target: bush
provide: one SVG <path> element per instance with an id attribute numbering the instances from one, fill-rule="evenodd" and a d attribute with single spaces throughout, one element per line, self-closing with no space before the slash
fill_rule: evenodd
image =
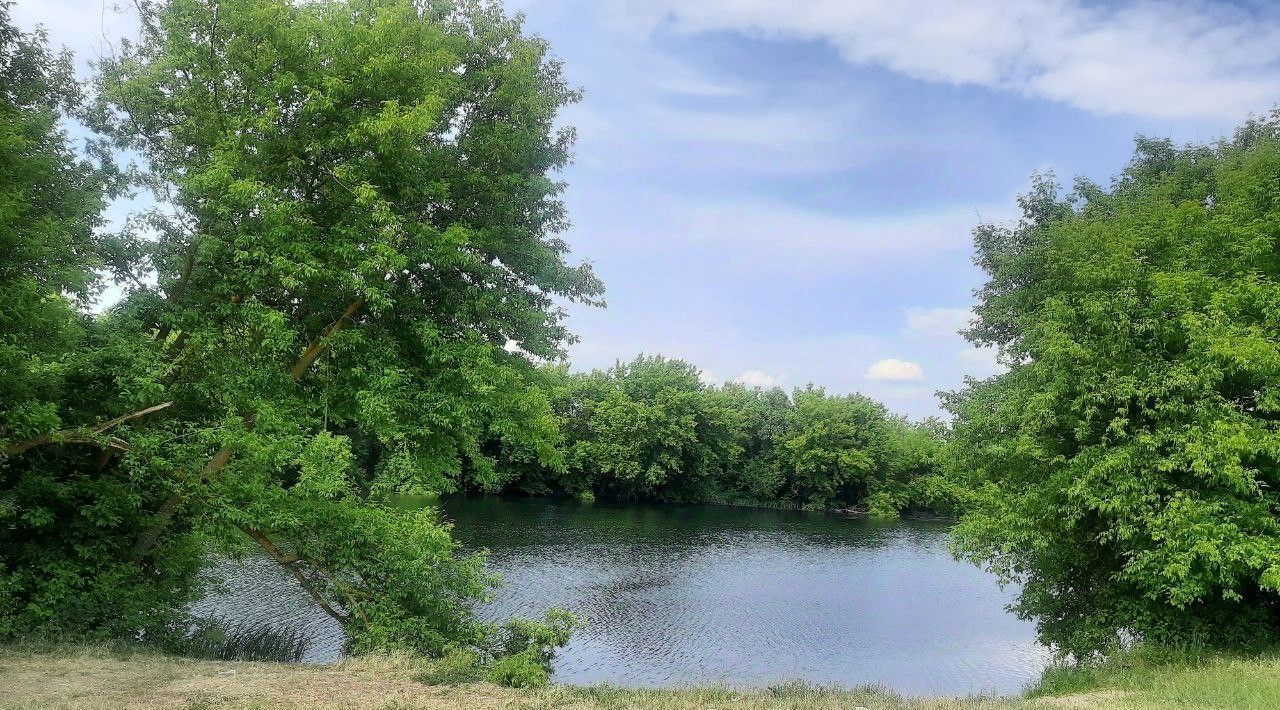
<path id="1" fill-rule="evenodd" d="M 972 496 L 972 492 L 966 484 L 948 470 L 930 473 L 913 479 L 907 483 L 906 489 L 907 506 L 914 511 L 929 511 L 939 515 L 957 518 L 964 512 L 967 502 Z"/>
<path id="2" fill-rule="evenodd" d="M 508 687 L 543 687 L 549 682 L 556 650 L 569 642 L 573 629 L 582 623 L 573 614 L 563 610 L 550 610 L 542 622 L 525 619 L 512 619 L 505 623 L 486 643 L 477 648 L 451 648 L 425 672 L 415 676 L 415 680 L 432 685 L 455 685 L 477 682 L 483 679 Z"/>
<path id="3" fill-rule="evenodd" d="M 899 517 L 899 509 L 892 495 L 887 492 L 882 491 L 873 494 L 867 498 L 867 503 L 868 515 L 873 518 L 895 518 Z"/>
<path id="4" fill-rule="evenodd" d="M 531 650 L 512 655 L 501 657 L 493 663 L 488 676 L 490 681 L 503 686 L 517 688 L 530 688 L 543 687 L 548 683 L 550 676 L 549 665 L 543 662 L 535 651 Z"/>
<path id="5" fill-rule="evenodd" d="M 548 611 L 543 622 L 525 619 L 513 619 L 505 623 L 499 636 L 501 647 L 500 657 L 510 657 L 526 655 L 549 671 L 557 649 L 567 644 L 572 634 L 573 629 L 581 624 L 580 620 L 568 611 L 557 609 Z"/>
<path id="6" fill-rule="evenodd" d="M 542 622 L 525 619 L 513 619 L 504 624 L 499 635 L 500 652 L 490 668 L 489 678 L 492 682 L 509 687 L 540 687 L 546 685 L 550 677 L 552 664 L 557 650 L 568 643 L 574 628 L 582 624 L 579 619 L 566 610 L 554 609 L 548 612 Z"/>

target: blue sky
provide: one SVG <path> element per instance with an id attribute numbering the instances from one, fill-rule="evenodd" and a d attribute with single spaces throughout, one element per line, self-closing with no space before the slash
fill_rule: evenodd
<path id="1" fill-rule="evenodd" d="M 1125 164 L 1137 133 L 1191 142 L 1226 135 L 1251 112 L 1265 112 L 1280 101 L 1280 9 L 1265 3 L 1161 2 L 838 0 L 512 0 L 507 7 L 526 13 L 528 29 L 546 38 L 586 97 L 563 115 L 579 132 L 575 163 L 565 172 L 574 256 L 592 262 L 607 284 L 607 309 L 571 308 L 570 326 L 582 339 L 571 351 L 576 369 L 600 368 L 642 352 L 684 357 L 702 368 L 707 379 L 789 387 L 812 382 L 838 392 L 861 391 L 914 418 L 939 413 L 934 392 L 998 370 L 990 353 L 973 350 L 958 335 L 983 276 L 972 266 L 969 230 L 981 220 L 1006 221 L 1016 216 L 1014 200 L 1036 170 L 1105 181 Z M 19 0 L 13 15 L 25 27 L 40 22 L 84 61 L 102 50 L 103 38 L 132 33 L 132 18 L 112 12 L 110 0 Z"/>

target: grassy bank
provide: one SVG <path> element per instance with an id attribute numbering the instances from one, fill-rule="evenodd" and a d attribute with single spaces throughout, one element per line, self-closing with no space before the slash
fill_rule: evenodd
<path id="1" fill-rule="evenodd" d="M 450 686 L 425 684 L 416 679 L 431 669 L 421 661 L 407 658 L 361 658 L 329 666 L 191 660 L 131 650 L 79 647 L 44 649 L 18 648 L 0 649 L 0 708 L 218 708 L 349 708 L 389 710 L 461 708 L 520 708 L 676 710 L 839 709 L 929 709 L 1090 708 L 1140 710 L 1163 708 L 1280 708 L 1280 656 L 1182 658 L 1138 654 L 1095 669 L 1051 672 L 1026 698 L 902 698 L 876 690 L 817 689 L 796 683 L 755 691 L 714 688 L 652 691 L 558 686 L 535 690 L 507 689 L 484 683 Z"/>

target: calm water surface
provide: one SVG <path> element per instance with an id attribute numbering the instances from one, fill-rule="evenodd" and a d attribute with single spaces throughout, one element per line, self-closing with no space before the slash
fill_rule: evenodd
<path id="1" fill-rule="evenodd" d="M 1033 628 L 1004 611 L 1014 590 L 1000 590 L 992 577 L 948 555 L 945 524 L 909 521 L 881 523 L 826 514 L 716 507 L 582 505 L 575 502 L 478 498 L 445 501 L 443 507 L 463 544 L 491 550 L 491 564 L 507 581 L 482 614 L 497 621 L 513 616 L 539 617 L 547 607 L 565 607 L 588 621 L 556 659 L 555 678 L 564 683 L 663 686 L 713 682 L 758 686 L 796 678 L 816 683 L 877 684 L 908 694 L 1016 692 L 1039 676 L 1049 654 L 1035 642 Z M 201 610 L 238 619 L 284 618 L 305 627 L 314 639 L 307 660 L 329 660 L 341 651 L 341 629 L 316 609 L 265 559 L 227 567 L 228 591 L 203 602 Z"/>

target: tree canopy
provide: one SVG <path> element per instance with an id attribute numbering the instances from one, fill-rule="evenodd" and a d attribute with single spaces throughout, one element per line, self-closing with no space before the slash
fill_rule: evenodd
<path id="1" fill-rule="evenodd" d="M 571 374 L 565 366 L 544 368 L 544 386 L 551 400 L 562 439 L 558 457 L 543 458 L 553 465 L 528 464 L 528 457 L 500 456 L 499 490 L 601 496 L 614 499 L 729 503 L 822 509 L 851 508 L 895 516 L 902 510 L 949 511 L 955 502 L 942 471 L 940 450 L 944 428 L 936 420 L 915 424 L 889 413 L 880 403 L 860 395 L 835 396 L 811 386 L 788 393 L 780 388 L 762 389 L 729 382 L 717 387 L 703 383 L 699 369 L 684 360 L 642 355 L 608 369 Z"/>
<path id="2" fill-rule="evenodd" d="M 9 2 L 0 3 L 0 638 L 37 629 L 69 633 L 88 626 L 115 632 L 125 630 L 116 619 L 149 620 L 153 603 L 171 601 L 165 582 L 192 572 L 192 565 L 179 560 L 157 559 L 148 574 L 110 558 L 111 545 L 99 538 L 102 527 L 126 528 L 138 520 L 128 480 L 98 477 L 65 462 L 94 461 L 99 443 L 108 450 L 123 444 L 106 421 L 92 430 L 75 428 L 94 416 L 84 412 L 100 394 L 84 373 L 98 366 L 112 339 L 80 310 L 100 287 L 95 272 L 110 258 L 110 244 L 98 233 L 107 197 L 120 187 L 119 175 L 94 145 L 78 151 L 63 128 L 65 119 L 78 115 L 83 102 L 79 86 L 73 80 L 70 55 L 51 52 L 43 33 L 24 34 L 12 25 Z M 56 440 L 66 451 L 49 447 Z"/>
<path id="3" fill-rule="evenodd" d="M 389 493 L 452 489 L 463 469 L 482 478 L 494 467 L 482 439 L 550 456 L 555 423 L 527 356 L 506 349 L 553 358 L 569 339 L 557 299 L 597 303 L 602 289 L 588 266 L 567 264 L 566 219 L 554 173 L 568 161 L 573 131 L 555 126 L 557 109 L 577 98 L 544 44 L 491 4 L 398 1 L 172 0 L 141 3 L 142 37 L 101 63 L 86 123 L 142 159 L 141 181 L 157 196 L 157 208 L 134 218 L 103 255 L 90 249 L 103 195 L 96 172 L 78 164 L 56 128 L 56 107 L 75 95 L 66 64 L 29 38 L 6 32 L 6 131 L 23 131 L 40 162 L 10 158 L 14 246 L 32 252 L 4 266 L 4 295 L 47 309 L 68 344 L 51 343 L 54 354 L 35 376 L 21 374 L 0 386 L 24 389 L 31 404 L 5 397 L 0 485 L 12 524 L 0 528 L 0 615 L 17 631 L 42 630 L 88 593 L 139 601 L 96 605 L 79 627 L 105 633 L 146 626 L 142 608 L 174 612 L 190 594 L 205 546 L 231 552 L 250 539 L 284 566 L 327 612 L 344 623 L 354 648 L 397 646 L 439 653 L 448 643 L 475 641 L 484 631 L 470 610 L 491 584 L 478 557 L 461 553 L 434 511 L 406 512 L 384 504 Z M 86 319 L 71 308 L 101 266 L 131 286 L 123 300 L 102 317 Z M 6 324 L 3 343 L 23 342 L 21 328 L 45 328 L 27 308 L 23 324 Z M 23 263 L 66 264 L 33 276 Z M 62 182 L 85 190 L 50 190 Z"/>
<path id="4" fill-rule="evenodd" d="M 1038 622 L 1042 637 L 1062 650 L 1086 654 L 1132 638 L 1153 642 L 1241 643 L 1280 632 L 1280 390 L 1280 292 L 1276 242 L 1280 215 L 1280 116 L 1247 123 L 1232 139 L 1209 145 L 1173 146 L 1168 140 L 1139 140 L 1132 162 L 1108 188 L 1080 179 L 1069 193 L 1044 176 L 1021 201 L 1023 219 L 1014 227 L 983 226 L 976 231 L 977 262 L 988 274 L 970 339 L 999 348 L 1009 372 L 951 394 L 945 401 L 955 416 L 951 455 L 979 484 L 974 507 L 957 530 L 959 550 L 1008 579 L 1024 582 L 1017 610 Z"/>

